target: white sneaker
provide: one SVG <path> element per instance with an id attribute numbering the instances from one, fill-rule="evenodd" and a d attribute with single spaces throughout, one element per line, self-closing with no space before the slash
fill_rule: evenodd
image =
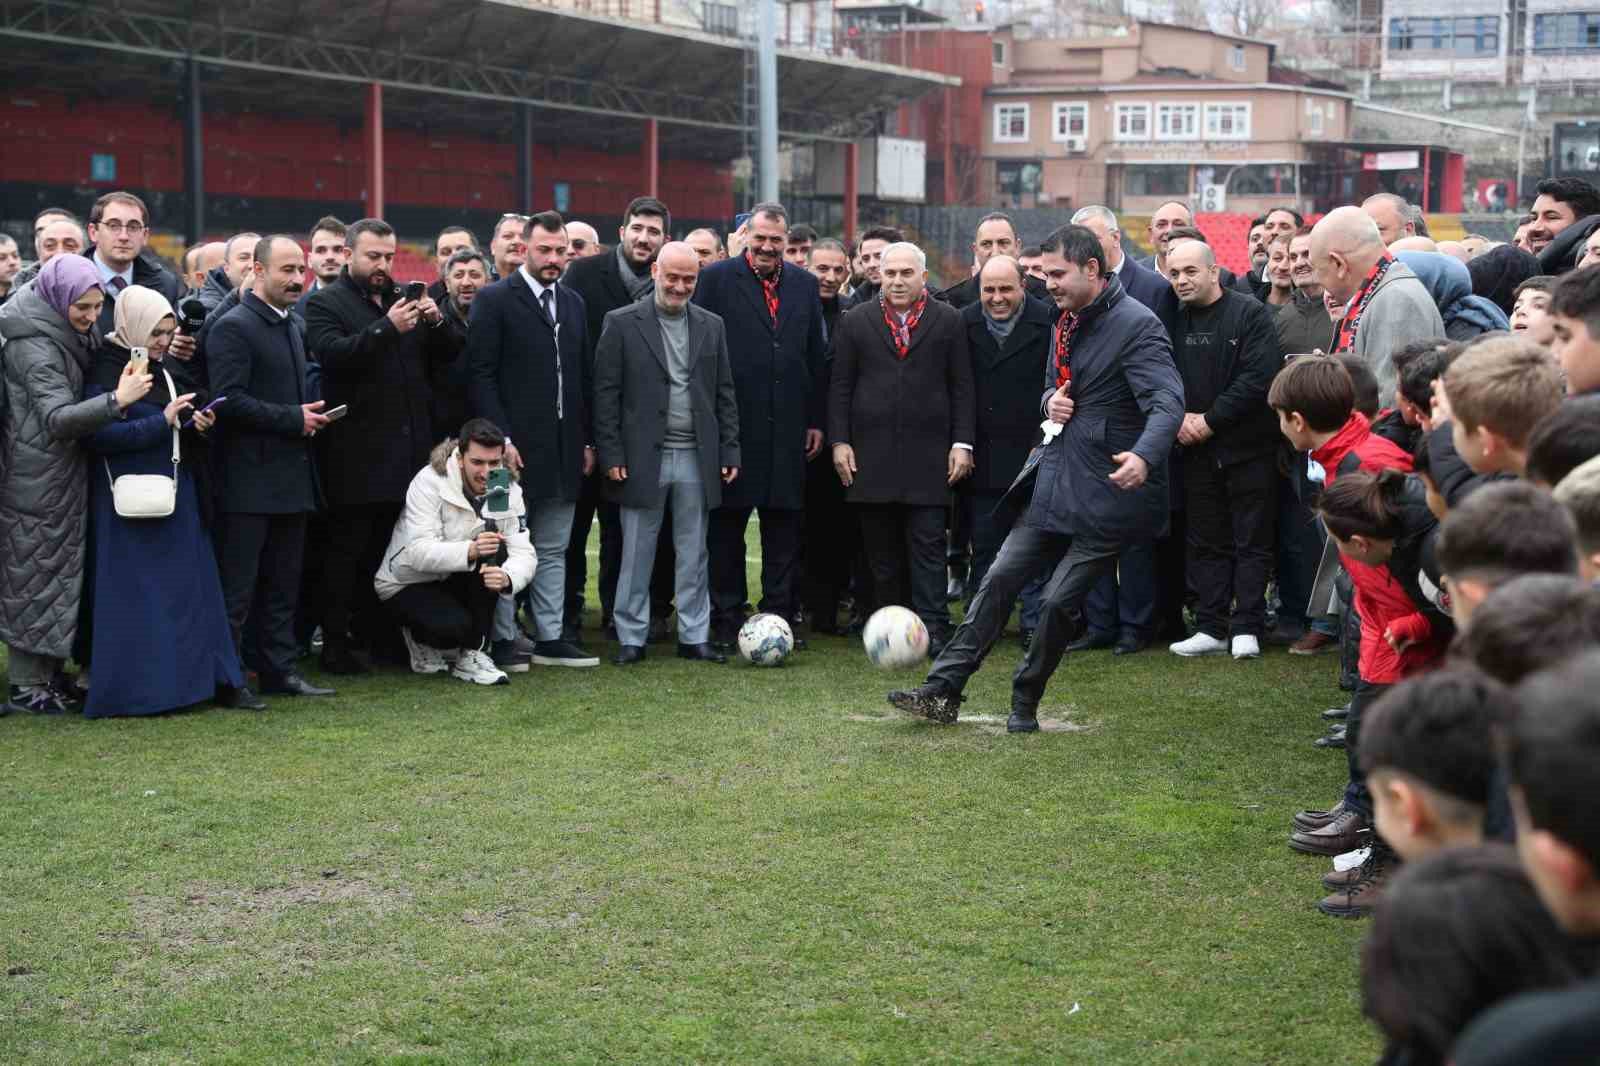
<path id="1" fill-rule="evenodd" d="M 1369 847 L 1354 850 L 1334 857 L 1333 864 L 1335 872 L 1343 872 L 1354 867 L 1362 865 L 1370 854 L 1371 849 Z"/>
<path id="2" fill-rule="evenodd" d="M 1239 635 L 1232 638 L 1231 650 L 1233 659 L 1237 661 L 1241 660 L 1261 658 L 1261 651 L 1258 638 L 1252 635 Z"/>
<path id="3" fill-rule="evenodd" d="M 450 665 L 448 657 L 443 650 L 435 648 L 416 639 L 409 627 L 402 627 L 401 632 L 409 652 L 411 671 L 416 674 L 429 675 L 447 672 Z"/>
<path id="4" fill-rule="evenodd" d="M 480 650 L 462 650 L 451 670 L 451 674 L 458 679 L 480 685 L 493 685 L 508 684 L 509 680 L 506 674 L 496 666 L 488 654 Z"/>
<path id="5" fill-rule="evenodd" d="M 1186 640 L 1169 645 L 1169 651 L 1182 657 L 1197 657 L 1224 653 L 1228 648 L 1227 643 L 1202 632 L 1195 634 Z"/>

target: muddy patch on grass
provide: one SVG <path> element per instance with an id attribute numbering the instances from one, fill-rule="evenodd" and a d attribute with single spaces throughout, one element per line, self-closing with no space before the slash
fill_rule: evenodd
<path id="1" fill-rule="evenodd" d="M 308 908 L 323 910 L 327 921 L 336 921 L 345 917 L 367 919 L 392 913 L 410 904 L 412 893 L 407 889 L 383 886 L 356 876 L 344 876 L 335 871 L 326 871 L 279 886 L 243 887 L 205 882 L 191 883 L 172 896 L 139 895 L 130 900 L 137 938 L 151 939 L 167 950 L 182 950 L 204 944 L 234 944 Z"/>

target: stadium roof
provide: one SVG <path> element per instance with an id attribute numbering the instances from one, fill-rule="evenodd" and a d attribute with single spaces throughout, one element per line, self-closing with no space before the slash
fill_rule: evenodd
<path id="1" fill-rule="evenodd" d="M 354 88 L 371 81 L 384 85 L 386 121 L 502 133 L 511 128 L 519 102 L 537 108 L 538 139 L 606 147 L 639 142 L 641 119 L 657 118 L 662 153 L 726 159 L 741 155 L 745 127 L 744 72 L 747 50 L 737 38 L 692 29 L 498 0 L 389 0 L 370 4 L 331 0 L 236 1 L 220 4 L 167 0 L 126 0 L 113 6 L 43 0 L 0 3 L 0 38 L 7 38 L 8 83 L 13 90 L 33 86 L 102 99 L 130 95 L 153 101 L 171 99 L 182 84 L 182 62 L 192 56 L 201 63 L 206 106 L 305 114 L 360 121 L 363 95 Z M 951 76 L 797 49 L 779 48 L 780 134 L 784 140 L 850 140 L 871 132 L 876 115 L 938 87 L 961 83 Z M 334 92 L 315 82 L 348 84 L 350 91 Z"/>

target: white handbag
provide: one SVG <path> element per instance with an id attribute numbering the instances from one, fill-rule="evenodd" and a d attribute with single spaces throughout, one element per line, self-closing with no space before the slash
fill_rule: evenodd
<path id="1" fill-rule="evenodd" d="M 173 475 L 169 477 L 157 474 L 130 474 L 113 478 L 108 461 L 102 459 L 111 488 L 115 513 L 121 517 L 131 519 L 160 518 L 169 517 L 175 512 L 180 458 L 180 433 L 175 425 L 172 430 L 172 453 Z M 172 396 L 178 395 L 170 375 L 163 368 L 162 372 Z"/>

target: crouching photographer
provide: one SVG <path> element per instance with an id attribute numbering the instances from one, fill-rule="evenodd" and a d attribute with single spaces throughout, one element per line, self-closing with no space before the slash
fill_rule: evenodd
<path id="1" fill-rule="evenodd" d="M 414 476 L 374 583 L 376 594 L 402 625 L 413 672 L 427 674 L 449 672 L 461 680 L 484 685 L 507 684 L 507 675 L 496 667 L 489 652 L 496 606 L 502 596 L 514 596 L 532 581 L 536 564 L 522 494 L 504 463 L 506 438 L 492 422 L 473 418 L 462 427 L 459 438 L 442 442 L 431 452 L 430 463 Z"/>

